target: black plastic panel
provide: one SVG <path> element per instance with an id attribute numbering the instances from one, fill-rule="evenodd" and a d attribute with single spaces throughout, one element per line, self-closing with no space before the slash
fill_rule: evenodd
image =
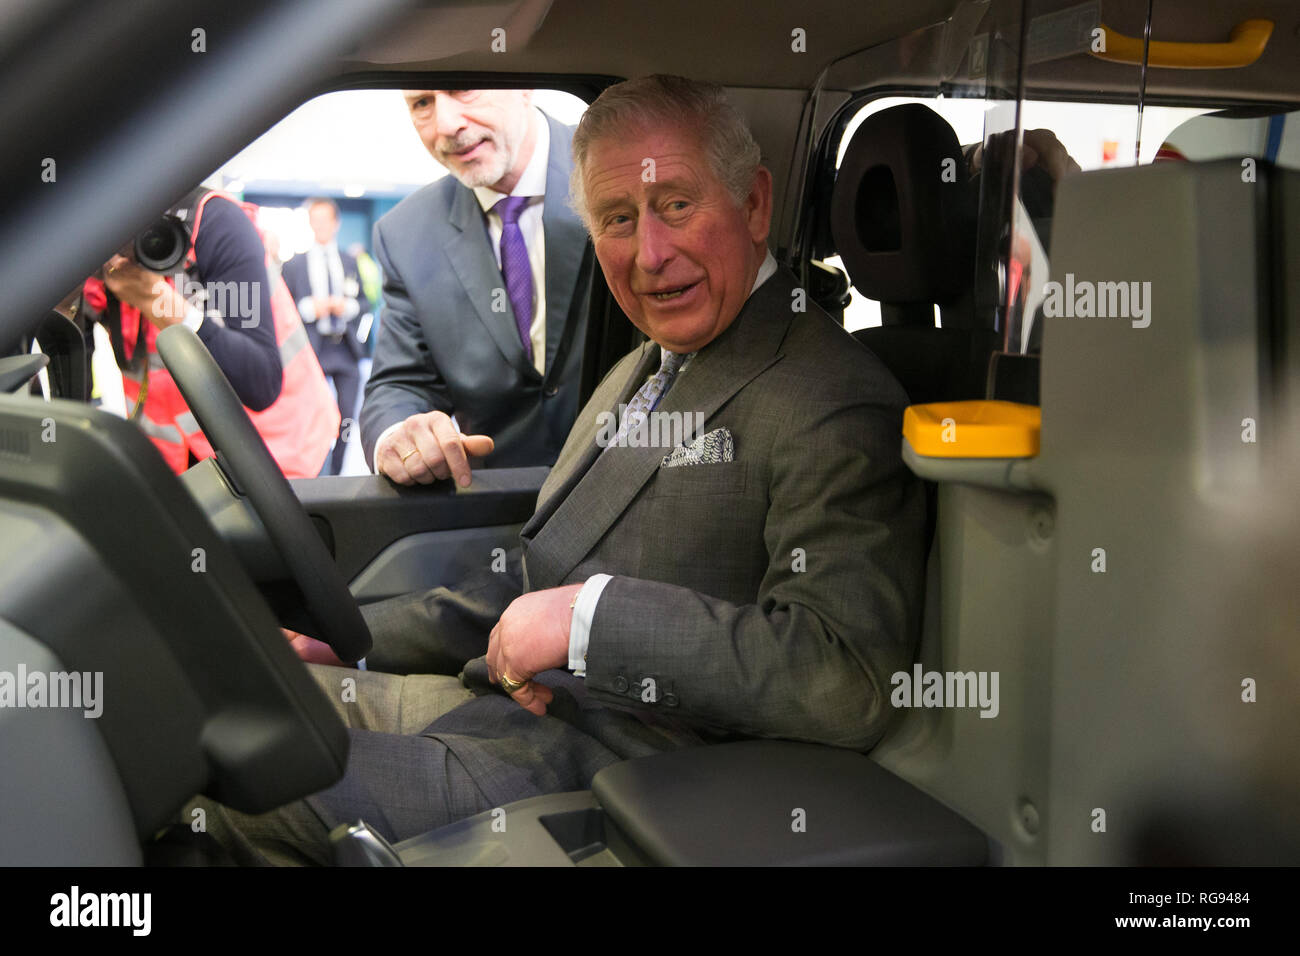
<path id="1" fill-rule="evenodd" d="M 594 777 L 593 794 L 613 823 L 654 864 L 665 865 L 983 865 L 988 859 L 988 841 L 978 829 L 932 798 L 858 753 L 819 746 L 778 741 L 754 741 L 686 749 L 608 766 Z"/>
<path id="2" fill-rule="evenodd" d="M 310 516 L 326 521 L 333 543 L 335 559 L 346 581 L 354 579 L 386 546 L 406 536 L 427 531 L 525 523 L 534 513 L 538 493 L 550 469 L 543 467 L 509 469 L 483 469 L 474 471 L 472 485 L 461 489 L 448 479 L 426 486 L 404 487 L 378 476 L 311 478 L 289 482 Z"/>

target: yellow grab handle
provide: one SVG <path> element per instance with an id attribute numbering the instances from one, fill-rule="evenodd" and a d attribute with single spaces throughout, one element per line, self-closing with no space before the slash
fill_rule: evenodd
<path id="1" fill-rule="evenodd" d="M 1240 22 L 1232 31 L 1229 42 L 1223 43 L 1172 42 L 1151 40 L 1149 49 L 1148 66 L 1175 69 L 1221 69 L 1245 67 L 1255 62 L 1263 52 L 1274 28 L 1273 20 L 1251 19 Z M 1142 60 L 1143 38 L 1124 35 L 1102 24 L 1100 28 L 1104 31 L 1105 52 L 1091 52 L 1094 57 L 1121 63 L 1141 65 Z"/>

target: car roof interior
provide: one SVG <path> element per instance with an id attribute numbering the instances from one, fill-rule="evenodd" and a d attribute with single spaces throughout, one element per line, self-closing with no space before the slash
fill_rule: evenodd
<path id="1" fill-rule="evenodd" d="M 496 27 L 505 27 L 508 39 L 522 33 L 524 46 L 511 61 L 511 70 L 540 73 L 629 77 L 654 72 L 676 73 L 733 87 L 810 90 L 826 65 L 857 52 L 902 38 L 949 20 L 960 21 L 989 8 L 989 3 L 948 0 L 913 0 L 904 4 L 871 4 L 869 16 L 847 17 L 839 0 L 809 0 L 794 9 L 782 2 L 708 5 L 686 0 L 664 0 L 649 5 L 632 0 L 611 0 L 601 5 L 602 16 L 593 18 L 583 2 L 527 0 L 518 4 L 486 4 L 471 22 L 462 6 L 422 3 L 403 16 L 392 30 L 363 42 L 340 63 L 347 74 L 390 69 L 406 71 L 498 73 L 501 58 L 479 40 Z M 1168 71 L 1148 80 L 1148 92 L 1161 95 L 1212 93 L 1261 100 L 1295 101 L 1300 95 L 1294 81 L 1300 73 L 1300 35 L 1278 29 L 1256 66 L 1214 75 L 1212 87 L 1193 71 Z M 1157 4 L 1152 29 L 1169 28 L 1159 20 L 1166 10 L 1175 18 L 1179 40 L 1220 42 L 1235 24 L 1249 18 L 1271 18 L 1287 24 L 1294 7 L 1285 0 L 1228 0 L 1211 4 Z M 1083 56 L 1050 67 L 1052 82 L 1064 89 L 1099 90 L 1132 87 L 1134 69 Z M 1107 1 L 1103 7 L 1106 24 L 1122 33 L 1141 36 L 1147 13 L 1146 0 Z M 891 76 L 861 76 L 862 83 L 923 84 L 934 81 L 923 58 L 917 71 L 900 55 Z M 794 28 L 804 29 L 809 42 L 808 54 L 783 56 Z M 1079 5 L 1077 0 L 1034 4 L 1035 15 Z"/>

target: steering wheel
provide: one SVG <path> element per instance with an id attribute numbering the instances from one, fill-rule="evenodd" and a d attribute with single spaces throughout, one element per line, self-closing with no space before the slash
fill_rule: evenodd
<path id="1" fill-rule="evenodd" d="M 318 629 L 314 636 L 328 644 L 343 662 L 355 662 L 371 650 L 372 638 L 358 605 L 315 527 L 270 453 L 224 374 L 194 331 L 178 323 L 160 332 L 156 339 L 157 350 L 209 443 L 220 456 L 219 464 L 250 502 L 263 524 L 273 544 L 306 600 L 306 611 Z"/>

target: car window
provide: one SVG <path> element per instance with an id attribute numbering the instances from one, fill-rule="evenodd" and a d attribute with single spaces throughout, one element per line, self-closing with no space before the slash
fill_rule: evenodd
<path id="1" fill-rule="evenodd" d="M 975 230 L 968 300 L 952 313 L 960 322 L 997 329 L 1008 352 L 1037 349 L 1033 320 L 1049 265 L 1055 184 L 1062 174 L 1175 159 L 1256 158 L 1293 166 L 1300 155 L 1300 133 L 1280 107 L 1248 102 L 1248 91 L 1231 89 L 1231 71 L 1148 70 L 1105 44 L 1140 44 L 1140 21 L 1102 20 L 1101 4 L 1033 1 L 1026 3 L 961 4 L 947 21 L 836 61 L 818 79 L 811 108 L 815 164 L 811 196 L 822 197 L 801 224 L 796 246 L 811 259 L 846 273 L 849 283 L 842 317 L 849 331 L 902 321 L 911 326 L 922 321 L 921 302 L 888 303 L 885 317 L 877 297 L 855 285 L 833 238 L 827 201 L 853 136 L 865 121 L 882 111 L 911 104 L 925 106 L 951 127 L 973 178 L 961 228 Z M 1062 169 L 1048 175 L 1045 163 L 1031 171 L 1033 147 L 1047 143 Z M 1020 163 L 997 162 L 1001 141 L 1020 129 L 1022 138 L 1013 145 Z M 1180 40 L 1176 26 L 1163 20 L 1153 40 Z M 1168 79 L 1208 78 L 1188 91 Z M 1028 39 L 1023 57 L 1019 41 L 1024 16 Z M 986 154 L 996 157 L 992 168 L 979 169 Z M 932 83 L 916 82 L 925 69 L 932 70 Z M 943 324 L 942 309 L 934 306 L 933 322 Z M 876 87 L 862 87 L 867 77 L 875 78 Z"/>
<path id="2" fill-rule="evenodd" d="M 1220 159 L 1265 160 L 1290 169 L 1300 169 L 1300 113 L 1245 108 L 1224 110 L 1189 118 L 1169 132 L 1161 146 L 1161 159 L 1195 161 L 1210 161 Z"/>
<path id="3" fill-rule="evenodd" d="M 202 183 L 257 206 L 257 223 L 273 267 L 288 279 L 315 242 L 307 202 L 321 196 L 334 204 L 338 215 L 337 249 L 357 258 L 358 282 L 366 304 L 353 333 L 361 341 L 360 375 L 353 415 L 360 416 L 361 398 L 371 369 L 384 306 L 382 274 L 373 245 L 375 223 L 415 192 L 449 175 L 447 169 L 432 156 L 413 127 L 411 112 L 400 89 L 338 91 L 307 101 L 206 177 Z M 95 377 L 98 401 L 103 409 L 125 416 L 127 409 L 122 382 L 112 362 L 112 349 L 96 324 Z M 587 106 L 581 98 L 558 90 L 534 90 L 533 105 L 565 127 L 575 125 Z M 359 475 L 371 472 L 359 440 L 350 440 L 339 474 Z M 327 370 L 332 394 L 337 396 L 338 382 Z M 344 414 L 343 432 L 348 431 L 348 414 Z M 567 192 L 555 201 L 567 203 Z"/>
<path id="4" fill-rule="evenodd" d="M 1125 104 L 1030 100 L 1021 104 L 1024 130 L 1049 130 L 1083 171 L 1133 165 L 1139 143 L 1134 106 Z M 1011 128 L 1014 121 L 1004 104 L 976 98 L 883 96 L 869 100 L 858 107 L 845 127 L 836 151 L 837 171 L 850 141 L 865 119 L 879 111 L 906 104 L 922 104 L 950 123 L 960 144 L 973 149 L 989 135 Z M 1156 107 L 1144 108 L 1138 163 L 1151 163 L 1165 140 L 1177 129 L 1193 146 L 1198 158 L 1209 158 L 1216 149 L 1220 155 L 1239 155 L 1233 147 L 1246 133 L 1225 131 L 1204 147 L 1187 131 L 1196 129 L 1189 121 L 1210 111 L 1209 107 Z M 845 327 L 850 331 L 881 325 L 880 303 L 850 287 L 851 302 L 844 312 Z M 1300 131 L 1294 131 L 1287 147 L 1300 153 Z M 826 258 L 826 264 L 844 269 L 839 255 Z M 942 323 L 936 306 L 936 324 Z"/>
<path id="5" fill-rule="evenodd" d="M 331 196 L 339 203 L 342 216 L 338 243 L 345 247 L 359 241 L 369 252 L 373 222 L 414 191 L 448 173 L 426 150 L 414 132 L 400 90 L 359 90 L 329 93 L 308 101 L 215 171 L 222 187 L 260 205 L 262 222 L 280 237 L 282 259 L 306 252 L 313 240 L 303 199 L 317 195 Z M 587 105 L 579 98 L 561 91 L 537 90 L 533 104 L 566 125 L 575 125 Z"/>

